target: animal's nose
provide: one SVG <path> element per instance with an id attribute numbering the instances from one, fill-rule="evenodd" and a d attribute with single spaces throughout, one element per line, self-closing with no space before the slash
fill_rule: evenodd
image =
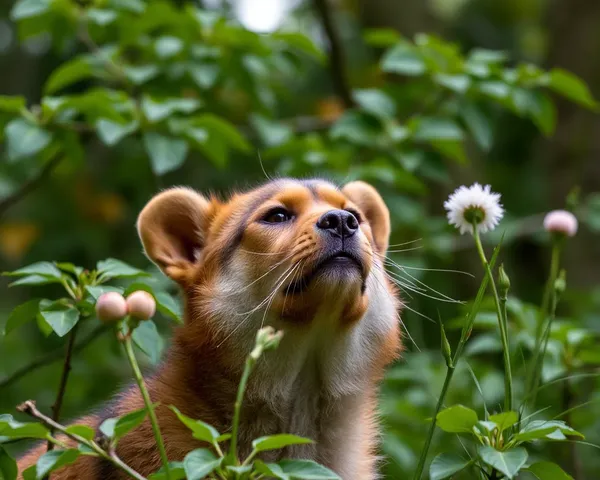
<path id="1" fill-rule="evenodd" d="M 345 210 L 340 210 L 336 209 L 327 212 L 320 217 L 316 224 L 318 229 L 328 232 L 332 235 L 337 237 L 346 238 L 355 234 L 359 227 L 359 223 L 356 217 L 352 213 Z"/>

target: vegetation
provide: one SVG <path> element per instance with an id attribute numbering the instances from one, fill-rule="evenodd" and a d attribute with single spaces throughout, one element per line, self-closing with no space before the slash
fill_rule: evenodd
<path id="1" fill-rule="evenodd" d="M 384 473 L 386 478 L 499 478 L 580 479 L 600 476 L 600 407 L 598 320 L 600 296 L 597 286 L 581 280 L 567 289 L 565 269 L 580 279 L 584 264 L 571 261 L 569 251 L 587 245 L 543 230 L 542 216 L 554 206 L 574 212 L 587 234 L 599 232 L 600 195 L 570 184 L 567 198 L 548 196 L 546 168 L 529 155 L 536 131 L 551 138 L 567 102 L 594 112 L 598 106 L 585 83 L 567 70 L 522 61 L 517 53 L 476 47 L 468 51 L 435 34 L 402 35 L 392 28 L 362 29 L 323 0 L 299 6 L 290 25 L 268 34 L 253 33 L 238 23 L 229 9 L 207 10 L 196 3 L 131 0 L 18 0 L 9 14 L 24 48 L 51 48 L 42 83 L 33 93 L 0 96 L 0 139 L 3 149 L 0 167 L 0 247 L 12 289 L 2 296 L 4 334 L 0 342 L 0 432 L 0 478 L 15 478 L 13 456 L 28 445 L 16 440 L 35 438 L 57 443 L 52 431 L 63 429 L 64 419 L 82 413 L 106 398 L 133 372 L 143 387 L 133 346 L 143 352 L 142 366 L 158 363 L 172 324 L 182 318 L 176 289 L 141 255 L 132 220 L 148 198 L 163 186 L 186 183 L 200 190 L 230 190 L 273 175 L 325 176 L 341 183 L 358 177 L 376 185 L 390 207 L 394 229 L 387 267 L 407 303 L 403 315 L 406 349 L 401 361 L 389 370 L 382 393 Z M 222 436 L 200 420 L 180 417 L 194 435 L 205 436 L 214 448 L 191 452 L 192 460 L 166 468 L 150 478 L 199 478 L 212 473 L 231 478 L 337 478 L 316 463 L 269 465 L 220 451 Z M 501 192 L 507 212 L 494 232 L 459 237 L 442 216 L 445 194 L 474 178 Z M 96 433 L 79 425 L 68 432 L 81 446 L 78 450 L 58 445 L 28 473 L 38 479 L 82 454 L 108 456 L 118 438 L 152 414 L 148 407 L 102 425 L 103 443 L 94 441 Z M 154 321 L 136 321 L 118 314 L 120 335 L 109 334 L 115 326 L 97 321 L 95 310 L 99 296 L 111 291 L 127 296 L 140 289 L 150 293 L 158 306 Z M 283 435 L 256 440 L 256 451 L 309 440 Z M 306 34 L 318 27 L 323 43 Z M 21 422 L 31 414 L 44 424 Z"/>

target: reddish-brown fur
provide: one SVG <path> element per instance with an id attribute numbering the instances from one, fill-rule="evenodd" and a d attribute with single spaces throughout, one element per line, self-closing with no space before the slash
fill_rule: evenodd
<path id="1" fill-rule="evenodd" d="M 235 267 L 229 275 L 235 275 L 240 268 L 256 285 L 247 291 L 260 296 L 260 278 L 285 254 L 292 254 L 291 262 L 302 262 L 303 270 L 308 270 L 318 259 L 322 241 L 314 231 L 314 224 L 322 213 L 332 209 L 355 209 L 365 218 L 362 224 L 364 261 L 369 272 L 387 247 L 390 228 L 388 211 L 375 189 L 361 182 L 354 182 L 339 190 L 323 181 L 309 187 L 302 183 L 283 180 L 248 193 L 235 195 L 226 203 L 203 197 L 188 189 L 173 189 L 162 193 L 150 201 L 139 217 L 138 228 L 146 253 L 170 277 L 181 285 L 185 300 L 185 326 L 176 329 L 172 345 L 162 366 L 146 381 L 153 401 L 160 402 L 157 412 L 169 459 L 182 460 L 188 452 L 201 445 L 167 407 L 173 404 L 186 415 L 204 420 L 223 432 L 230 427 L 235 394 L 243 363 L 248 352 L 246 343 L 231 333 L 224 334 L 223 316 L 215 311 L 215 291 L 221 288 L 228 259 L 223 259 L 223 249 L 235 244 Z M 338 469 L 346 448 L 357 466 L 343 480 L 368 480 L 374 478 L 377 442 L 376 401 L 377 386 L 383 375 L 384 367 L 398 355 L 400 347 L 398 324 L 393 324 L 377 346 L 364 372 L 360 391 L 337 396 L 315 391 L 314 396 L 323 396 L 323 408 L 316 418 L 316 429 L 325 439 L 313 449 L 283 451 L 281 455 L 303 456 L 303 452 L 334 469 Z M 320 285 L 295 298 L 278 295 L 269 307 L 281 320 L 275 327 L 284 329 L 286 337 L 301 336 L 310 330 L 323 304 L 332 301 L 342 302 L 339 323 L 326 327 L 342 334 L 361 322 L 372 298 L 353 289 L 341 293 L 333 287 Z M 243 454 L 249 453 L 249 440 L 258 436 L 284 432 L 288 426 L 295 424 L 293 404 L 275 407 L 267 402 L 261 390 L 265 381 L 277 386 L 277 379 L 268 378 L 273 374 L 266 362 L 263 371 L 259 368 L 250 384 L 243 409 L 240 446 Z M 146 476 L 160 468 L 160 461 L 149 423 L 145 422 L 119 442 L 117 454 L 134 469 Z M 52 475 L 53 480 L 126 478 L 122 473 L 94 458 L 83 457 Z M 285 230 L 267 229 L 255 221 L 271 206 L 282 204 L 298 213 L 294 224 Z M 133 387 L 116 400 L 108 416 L 118 416 L 143 406 L 139 393 Z M 34 463 L 44 450 L 43 445 L 21 458 L 18 463 L 20 472 Z M 77 422 L 97 428 L 103 417 L 95 414 Z M 384 288 L 396 295 L 386 278 Z M 258 204 L 252 212 L 246 210 L 254 203 Z M 346 418 L 349 412 L 355 412 L 355 418 Z"/>

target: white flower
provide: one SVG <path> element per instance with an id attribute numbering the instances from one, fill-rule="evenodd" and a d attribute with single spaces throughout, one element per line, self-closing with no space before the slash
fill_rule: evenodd
<path id="1" fill-rule="evenodd" d="M 500 194 L 492 192 L 489 184 L 483 187 L 480 184 L 476 183 L 470 187 L 461 186 L 452 194 L 444 204 L 445 209 L 448 211 L 447 216 L 449 223 L 459 229 L 461 234 L 468 232 L 473 234 L 473 223 L 477 224 L 478 232 L 483 233 L 494 229 L 502 218 L 504 213 L 504 209 L 500 203 Z"/>
<path id="2" fill-rule="evenodd" d="M 575 216 L 570 212 L 563 210 L 557 210 L 549 212 L 545 217 L 543 224 L 546 231 L 553 233 L 563 234 L 570 237 L 574 236 L 577 232 L 578 228 L 578 222 Z"/>

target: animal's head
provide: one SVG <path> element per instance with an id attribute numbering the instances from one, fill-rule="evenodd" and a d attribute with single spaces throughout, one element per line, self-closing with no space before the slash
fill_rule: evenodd
<path id="1" fill-rule="evenodd" d="M 397 320 L 394 294 L 383 273 L 382 259 L 387 249 L 390 230 L 389 213 L 381 197 L 374 188 L 364 182 L 352 182 L 340 189 L 324 180 L 304 181 L 280 179 L 246 193 L 233 195 L 227 202 L 205 197 L 189 188 L 175 188 L 161 193 L 151 200 L 140 214 L 138 228 L 146 253 L 166 274 L 182 286 L 187 300 L 187 323 L 204 322 L 203 328 L 222 341 L 229 339 L 240 344 L 243 339 L 250 339 L 263 323 L 290 331 L 346 331 L 363 322 L 373 322 L 372 330 L 394 330 Z"/>

